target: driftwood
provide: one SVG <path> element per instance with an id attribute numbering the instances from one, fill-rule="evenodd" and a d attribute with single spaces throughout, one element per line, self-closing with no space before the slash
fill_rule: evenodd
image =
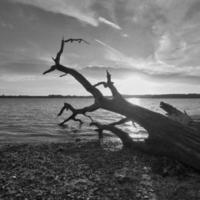
<path id="1" fill-rule="evenodd" d="M 200 124 L 199 122 L 194 120 L 193 118 L 192 120 L 192 117 L 188 115 L 186 111 L 183 112 L 174 107 L 173 106 L 163 102 L 160 102 L 160 106 L 164 111 L 165 109 L 166 113 L 167 117 L 168 117 L 173 120 L 178 122 L 185 126 L 187 126 L 194 129 L 200 133 Z"/>
<path id="2" fill-rule="evenodd" d="M 165 103 L 161 103 L 161 108 L 168 112 L 168 116 L 165 116 L 147 109 L 130 103 L 119 93 L 111 79 L 111 76 L 107 70 L 107 80 L 93 85 L 81 74 L 77 71 L 73 69 L 60 64 L 60 58 L 63 52 L 65 43 L 70 42 L 83 41 L 78 39 L 63 40 L 61 42 L 61 46 L 56 56 L 53 60 L 55 63 L 50 69 L 44 72 L 44 74 L 57 70 L 61 72 L 65 75 L 69 74 L 77 80 L 94 98 L 94 102 L 92 105 L 79 109 L 75 109 L 72 105 L 65 103 L 59 114 L 60 116 L 66 110 L 71 111 L 72 115 L 59 125 L 63 125 L 70 120 L 74 120 L 82 124 L 83 122 L 77 118 L 77 115 L 82 115 L 91 118 L 87 113 L 95 111 L 100 108 L 103 109 L 120 114 L 125 117 L 121 120 L 111 124 L 100 124 L 97 122 L 92 122 L 91 125 L 96 126 L 100 135 L 100 137 L 104 130 L 110 131 L 120 138 L 125 146 L 148 153 L 158 155 L 163 155 L 179 161 L 200 171 L 200 129 L 196 128 L 194 124 L 191 127 L 192 121 L 189 116 L 179 111 L 173 107 Z M 116 127 L 119 124 L 125 123 L 127 121 L 135 122 L 147 130 L 149 137 L 143 142 L 134 142 L 127 133 Z M 110 90 L 112 94 L 112 98 L 106 98 L 98 88 L 99 85 L 102 85 Z M 188 120 L 182 120 L 182 118 L 186 119 Z M 181 115 L 181 120 L 179 119 Z"/>
<path id="3" fill-rule="evenodd" d="M 184 125 L 189 126 L 190 126 L 190 125 L 193 121 L 191 117 L 185 112 L 187 111 L 184 111 L 184 113 L 179 110 L 171 105 L 168 104 L 164 102 L 161 102 L 160 105 L 161 108 L 167 112 L 167 116 L 173 120 L 178 122 Z"/>

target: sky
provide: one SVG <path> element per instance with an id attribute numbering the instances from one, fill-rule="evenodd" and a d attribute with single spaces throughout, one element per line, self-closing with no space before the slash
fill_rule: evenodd
<path id="1" fill-rule="evenodd" d="M 153 94 L 186 93 L 200 93 L 200 0 L 47 0 L 0 0 L 0 94 L 13 95 L 47 95 L 51 94 L 74 95 L 89 95 L 71 76 L 59 77 L 60 72 L 54 72 L 45 76 L 41 74 L 53 64 L 51 57 L 56 55 L 59 48 L 62 37 L 69 38 L 82 38 L 90 42 L 90 45 L 73 43 L 74 44 L 66 44 L 65 50 L 60 63 L 77 70 L 83 74 L 94 84 L 105 79 L 106 70 L 110 70 L 114 82 L 119 91 L 124 94 Z M 107 90 L 101 88 L 105 94 L 109 94 Z"/>

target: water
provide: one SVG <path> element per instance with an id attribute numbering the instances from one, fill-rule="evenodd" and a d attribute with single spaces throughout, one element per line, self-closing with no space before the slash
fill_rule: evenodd
<path id="1" fill-rule="evenodd" d="M 70 113 L 66 113 L 61 117 L 57 118 L 57 114 L 65 101 L 78 108 L 89 105 L 94 101 L 91 99 L 79 99 L 77 98 L 71 99 L 53 98 L 33 98 L 35 99 L 27 98 L 6 98 L 4 99 L 0 99 L 0 143 L 16 142 L 39 142 L 54 141 L 52 142 L 60 141 L 64 142 L 73 140 L 78 137 L 87 138 L 97 138 L 97 135 L 89 125 L 90 121 L 87 119 L 80 117 L 86 122 L 79 130 L 78 123 L 70 122 L 67 126 L 63 127 L 58 126 L 58 123 L 65 119 Z M 133 98 L 128 100 L 134 103 L 152 110 L 162 113 L 162 111 L 159 107 L 160 100 L 171 104 L 181 110 L 185 110 L 191 115 L 198 119 L 200 115 L 200 99 L 141 99 Z M 118 115 L 104 110 L 100 110 L 91 114 L 94 119 L 102 123 L 114 122 L 122 118 Z M 135 138 L 145 137 L 147 135 L 142 128 L 138 126 L 134 128 L 131 123 L 126 123 L 122 128 L 130 133 Z"/>

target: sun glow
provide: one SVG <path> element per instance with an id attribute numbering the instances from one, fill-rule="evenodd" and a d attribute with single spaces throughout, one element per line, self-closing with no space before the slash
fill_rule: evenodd
<path id="1" fill-rule="evenodd" d="M 122 93 L 125 94 L 132 94 L 130 95 L 139 94 L 151 94 L 156 93 L 156 85 L 150 81 L 145 79 L 145 78 L 138 76 L 135 75 L 135 76 L 128 77 L 122 80 L 118 81 L 117 82 L 117 88 L 120 88 L 120 91 L 124 92 Z"/>
<path id="2" fill-rule="evenodd" d="M 129 102 L 133 104 L 140 105 L 141 105 L 141 100 L 138 98 L 132 98 L 128 99 Z"/>

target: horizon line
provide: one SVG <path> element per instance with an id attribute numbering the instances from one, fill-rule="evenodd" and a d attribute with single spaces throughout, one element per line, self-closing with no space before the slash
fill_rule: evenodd
<path id="1" fill-rule="evenodd" d="M 170 93 L 166 94 L 123 94 L 121 95 L 125 98 L 200 98 L 200 93 Z M 40 95 L 8 95 L 2 94 L 1 96 L 0 94 L 0 98 L 93 98 L 93 96 L 91 95 L 64 95 L 58 94 Z M 105 97 L 113 97 L 110 95 L 105 95 Z"/>

